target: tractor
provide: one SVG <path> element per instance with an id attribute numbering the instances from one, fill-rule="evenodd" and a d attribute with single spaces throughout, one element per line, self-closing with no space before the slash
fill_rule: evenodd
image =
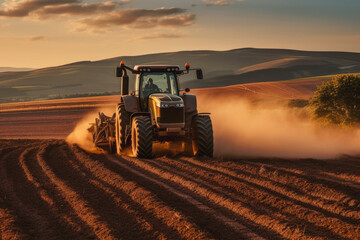
<path id="1" fill-rule="evenodd" d="M 183 151 L 194 156 L 213 156 L 213 131 L 210 113 L 198 113 L 197 106 L 196 96 L 189 93 L 190 89 L 179 90 L 179 76 L 187 74 L 191 71 L 196 71 L 197 79 L 203 79 L 203 73 L 201 69 L 191 69 L 189 63 L 185 63 L 185 69 L 181 70 L 179 66 L 175 65 L 138 65 L 133 68 L 129 67 L 122 61 L 116 69 L 116 76 L 121 78 L 121 98 L 115 109 L 115 113 L 110 117 L 101 112 L 89 129 L 92 135 L 95 146 L 105 149 L 111 153 L 123 154 L 126 148 L 131 148 L 133 156 L 140 158 L 151 158 L 153 155 L 153 142 L 181 142 L 183 147 Z M 129 77 L 128 72 L 135 74 L 135 84 L 134 91 L 129 92 Z"/>

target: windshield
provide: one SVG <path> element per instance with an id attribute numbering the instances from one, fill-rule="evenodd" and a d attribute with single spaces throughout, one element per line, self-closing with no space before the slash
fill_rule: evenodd
<path id="1" fill-rule="evenodd" d="M 178 95 L 178 89 L 176 81 L 175 74 L 172 72 L 151 72 L 147 73 L 143 73 L 141 76 L 139 93 L 140 91 L 140 97 L 143 103 L 144 103 L 143 107 L 147 110 L 147 101 L 143 101 L 147 99 L 151 94 L 156 93 L 167 93 L 171 94 Z"/>

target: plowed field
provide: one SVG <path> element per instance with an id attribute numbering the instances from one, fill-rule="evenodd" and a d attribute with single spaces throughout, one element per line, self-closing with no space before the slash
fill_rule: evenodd
<path id="1" fill-rule="evenodd" d="M 83 117 L 101 107 L 115 106 L 118 97 L 97 98 L 2 105 L 0 113 L 0 178 L 0 239 L 188 239 L 360 239 L 360 157 L 343 155 L 332 159 L 295 159 L 228 157 L 217 156 L 213 159 L 194 159 L 174 152 L 157 154 L 154 159 L 139 159 L 128 156 L 89 153 L 76 145 L 70 145 L 64 140 Z M 224 141 L 217 149 L 226 147 L 230 150 L 235 138 L 227 138 L 226 132 L 221 135 Z M 257 119 L 262 126 L 262 114 Z M 263 144 L 255 141 L 260 150 Z M 240 151 L 234 144 L 233 151 Z M 299 137 L 301 132 L 290 137 Z M 296 141 L 288 146 L 297 146 Z M 277 135 L 272 132 L 271 139 Z M 219 136 L 214 143 L 220 142 Z M 216 134 L 219 128 L 214 128 Z"/>
<path id="2" fill-rule="evenodd" d="M 360 159 L 349 157 L 340 160 L 284 160 L 276 159 L 198 160 L 182 156 L 168 157 L 164 156 L 149 160 L 132 158 L 127 156 L 114 156 L 88 153 L 74 145 L 69 145 L 61 140 L 1 140 L 0 159 L 0 235 L 2 239 L 81 239 L 88 238 L 111 239 L 306 239 L 359 239 Z"/>

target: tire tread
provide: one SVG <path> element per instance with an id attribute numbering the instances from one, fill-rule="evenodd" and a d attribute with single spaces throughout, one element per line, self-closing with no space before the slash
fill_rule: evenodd
<path id="1" fill-rule="evenodd" d="M 213 157 L 213 131 L 211 119 L 209 116 L 205 116 L 199 115 L 194 117 L 195 136 L 194 137 L 197 144 L 197 148 L 198 148 L 196 155 L 197 156 L 204 156 Z"/>
<path id="2" fill-rule="evenodd" d="M 152 151 L 153 133 L 151 121 L 149 117 L 135 117 L 133 123 L 133 128 L 135 128 L 138 137 L 136 138 L 137 142 L 135 148 L 135 152 L 133 152 L 136 157 L 143 158 L 151 158 L 152 156 Z"/>

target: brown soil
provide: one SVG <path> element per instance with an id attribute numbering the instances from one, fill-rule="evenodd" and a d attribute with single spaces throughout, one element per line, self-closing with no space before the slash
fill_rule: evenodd
<path id="1" fill-rule="evenodd" d="M 359 223 L 360 219 L 360 159 L 352 157 L 334 160 L 234 159 L 224 160 L 208 159 L 199 160 L 182 156 L 160 157 L 150 160 L 121 156 L 88 153 L 74 145 L 68 145 L 62 140 L 0 140 L 0 239 L 87 239 L 91 238 L 108 239 L 359 239 L 360 235 Z"/>

